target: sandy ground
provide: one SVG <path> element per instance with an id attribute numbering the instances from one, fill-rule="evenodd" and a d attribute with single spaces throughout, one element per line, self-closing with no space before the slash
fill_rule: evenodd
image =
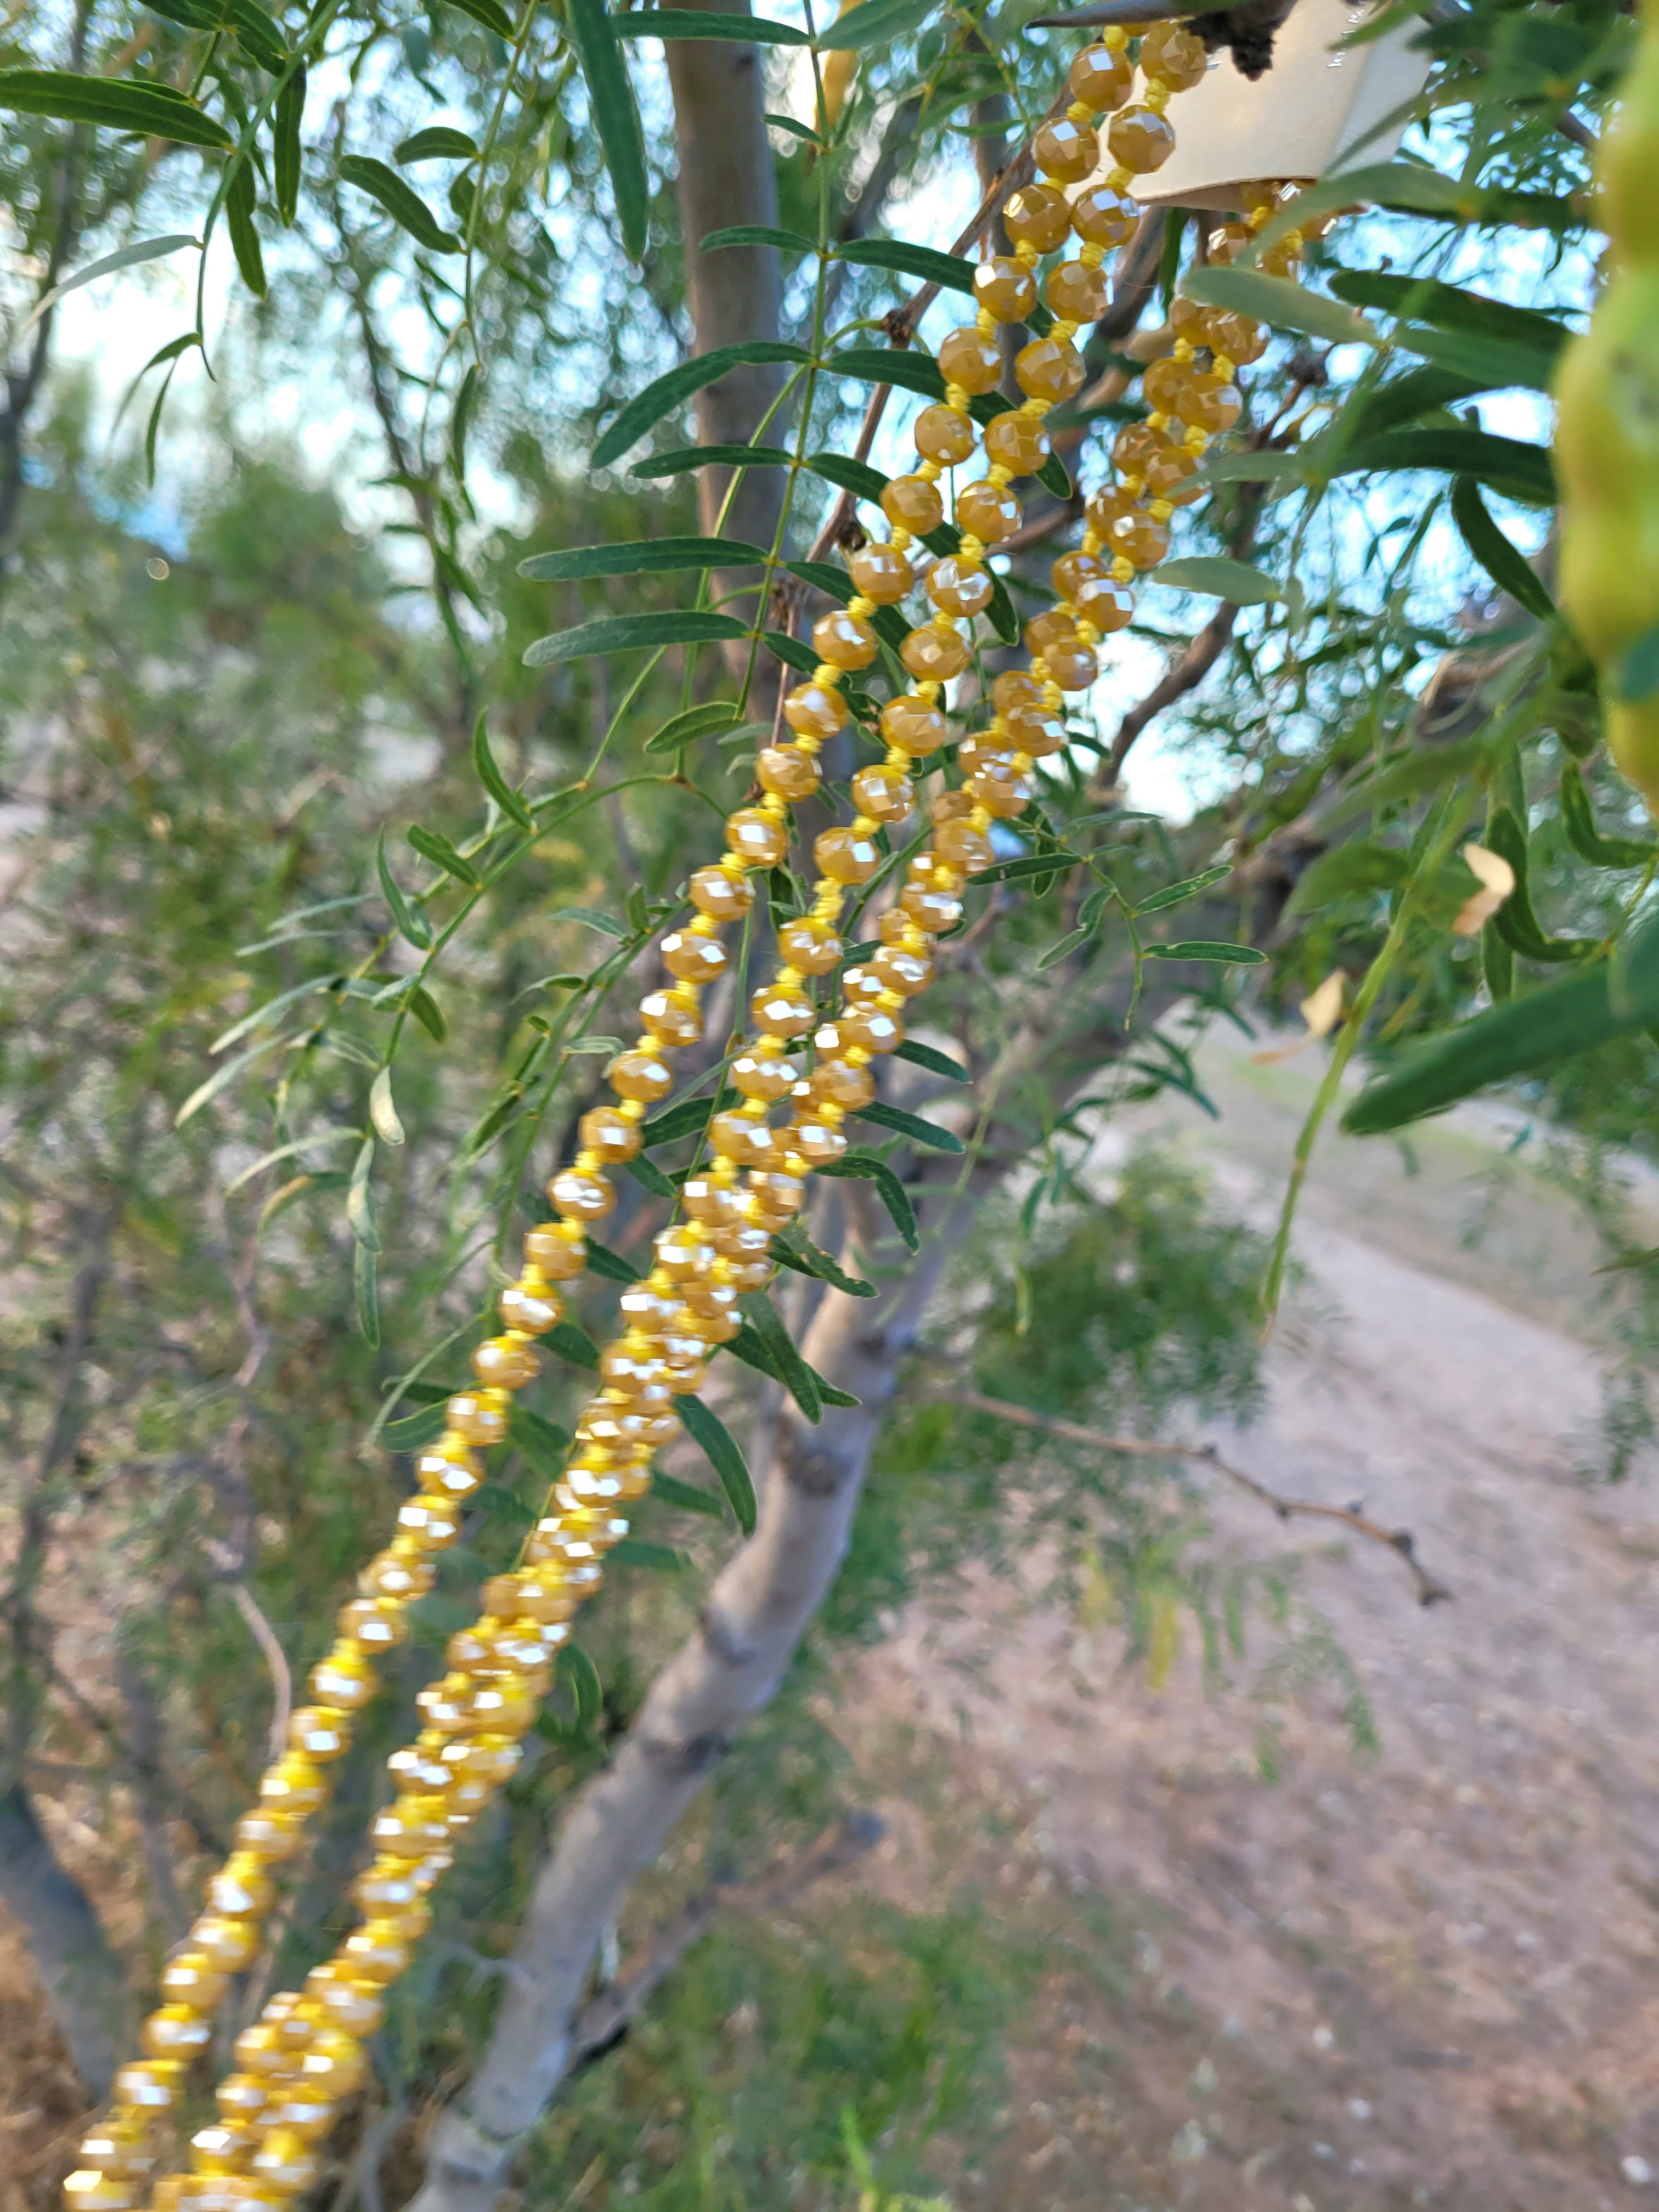
<path id="1" fill-rule="evenodd" d="M 1218 1436 L 1231 1458 L 1281 1492 L 1365 1505 L 1388 1526 L 1407 1525 L 1455 1600 L 1425 1611 L 1392 1557 L 1304 1522 L 1285 1530 L 1233 1491 L 1215 1498 L 1216 1545 L 1248 1557 L 1282 1546 L 1300 1559 L 1300 1589 L 1335 1627 L 1376 1711 L 1381 1751 L 1356 1760 L 1328 1692 L 1287 1712 L 1282 1778 L 1267 1785 L 1255 1769 L 1249 1664 L 1229 1694 L 1208 1696 L 1191 1651 L 1161 1693 L 1120 1668 L 1120 1642 L 994 1595 L 950 1619 L 916 1613 L 870 1674 L 882 1727 L 945 1747 L 967 1795 L 1025 1808 L 1024 1858 L 1074 1892 L 1109 1898 L 1136 1923 L 1137 1987 L 1115 2002 L 1079 1985 L 1059 1991 L 1015 2065 L 1017 2136 L 960 2201 L 1013 2206 L 1361 2212 L 1424 2205 L 1473 2212 L 1576 2212 L 1659 2203 L 1659 1515 L 1651 1484 L 1589 1489 L 1573 1475 L 1599 1397 L 1591 1251 L 1566 1204 L 1522 1167 L 1482 1241 L 1470 1242 L 1502 1126 L 1474 1115 L 1418 1136 L 1409 1161 L 1393 1146 L 1336 1141 L 1321 1154 L 1297 1240 L 1316 1321 L 1273 1351 L 1269 1408 L 1247 1434 Z M 1168 1133 L 1206 1158 L 1234 1204 L 1260 1212 L 1275 1200 L 1313 1070 L 1257 1068 L 1226 1047 L 1206 1060 L 1225 1119 L 1217 1130 L 1158 1116 Z M 940 1878 L 919 1829 L 898 1807 L 884 1878 L 906 1891 Z"/>

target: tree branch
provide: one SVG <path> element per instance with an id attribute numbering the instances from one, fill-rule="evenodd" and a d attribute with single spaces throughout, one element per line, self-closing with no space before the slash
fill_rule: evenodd
<path id="1" fill-rule="evenodd" d="M 1335 1506 L 1316 1501 L 1285 1498 L 1221 1458 L 1214 1444 L 1125 1438 L 968 1389 L 954 1381 L 939 1396 L 964 1411 L 981 1413 L 1008 1423 L 1095 1449 L 1134 1457 L 1180 1457 L 1206 1464 L 1285 1520 L 1294 1517 L 1316 1517 L 1336 1522 L 1352 1533 L 1394 1552 L 1404 1560 L 1413 1582 L 1419 1602 L 1425 1607 L 1452 1598 L 1453 1591 L 1425 1570 L 1417 1558 L 1414 1538 L 1409 1529 L 1389 1529 L 1369 1517 L 1358 1505 Z"/>

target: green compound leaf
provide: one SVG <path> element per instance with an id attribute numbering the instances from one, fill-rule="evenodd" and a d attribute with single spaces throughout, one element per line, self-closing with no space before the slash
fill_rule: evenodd
<path id="1" fill-rule="evenodd" d="M 0 107 L 163 139 L 170 143 L 229 151 L 234 143 L 223 126 L 179 91 L 160 83 L 113 81 L 49 70 L 11 69 L 0 70 Z"/>
<path id="2" fill-rule="evenodd" d="M 717 1476 L 744 1535 L 753 1534 L 757 1518 L 757 1503 L 752 1481 L 744 1455 L 721 1420 L 697 1396 L 688 1395 L 678 1398 L 676 1405 L 684 1428 L 704 1452 Z"/>
<path id="3" fill-rule="evenodd" d="M 650 573 L 668 573 L 763 564 L 768 558 L 765 550 L 740 541 L 707 537 L 682 537 L 620 543 L 585 548 L 568 548 L 531 556 L 519 564 L 518 574 L 532 580 L 566 581 Z"/>
<path id="4" fill-rule="evenodd" d="M 820 1166 L 816 1172 L 830 1177 L 866 1179 L 874 1183 L 900 1237 L 913 1254 L 919 1249 L 919 1230 L 914 1207 L 902 1182 L 888 1164 L 872 1153 L 851 1150 L 838 1161 Z"/>
<path id="5" fill-rule="evenodd" d="M 781 363 L 805 365 L 811 357 L 804 349 L 786 342 L 755 339 L 738 342 L 699 356 L 664 374 L 625 405 L 594 447 L 591 464 L 597 470 L 615 462 L 653 426 L 681 404 L 737 367 Z"/>

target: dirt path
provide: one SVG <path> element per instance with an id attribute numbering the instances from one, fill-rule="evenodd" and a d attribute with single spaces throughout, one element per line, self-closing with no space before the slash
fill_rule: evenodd
<path id="1" fill-rule="evenodd" d="M 1494 1153 L 1480 1127 L 1431 1129 L 1409 1173 L 1392 1146 L 1337 1145 L 1321 1159 L 1297 1245 L 1324 1321 L 1273 1352 L 1270 1406 L 1258 1425 L 1221 1440 L 1236 1462 L 1284 1492 L 1366 1504 L 1384 1523 L 1408 1525 L 1456 1601 L 1425 1612 L 1389 1555 L 1299 1522 L 1284 1531 L 1234 1492 L 1216 1499 L 1217 1544 L 1250 1557 L 1282 1545 L 1301 1559 L 1301 1589 L 1335 1626 L 1376 1712 L 1381 1752 L 1356 1762 L 1329 1694 L 1285 1711 L 1283 1779 L 1266 1786 L 1254 1769 L 1248 1665 L 1233 1694 L 1208 1699 L 1190 1651 L 1162 1694 L 1118 1671 L 1119 1644 L 990 1593 L 964 1618 L 912 1617 L 878 1663 L 882 1711 L 944 1744 L 969 1790 L 1024 1802 L 1033 1859 L 1075 1890 L 1103 1893 L 1138 1921 L 1139 1986 L 1118 2002 L 1077 1988 L 1058 1994 L 1014 2068 L 1021 2108 L 1015 2141 L 963 2205 L 1361 2212 L 1429 2205 L 1469 2212 L 1586 2212 L 1659 2201 L 1659 1511 L 1650 1485 L 1592 1491 L 1573 1481 L 1574 1436 L 1593 1422 L 1599 1389 L 1595 1351 L 1535 1316 L 1587 1309 L 1591 1253 L 1555 1194 L 1525 1176 L 1487 1243 L 1471 1252 L 1459 1237 Z M 1237 1203 L 1259 1208 L 1280 1177 L 1307 1078 L 1249 1067 L 1233 1052 L 1209 1060 L 1227 1116 L 1200 1144 Z M 888 1878 L 932 1880 L 902 1819 Z"/>

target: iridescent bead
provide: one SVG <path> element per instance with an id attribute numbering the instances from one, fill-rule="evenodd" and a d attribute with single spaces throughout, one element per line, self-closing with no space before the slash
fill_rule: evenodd
<path id="1" fill-rule="evenodd" d="M 1124 168 L 1139 175 L 1149 173 L 1162 166 L 1175 149 L 1175 133 L 1168 120 L 1148 107 L 1138 106 L 1124 109 L 1114 117 L 1107 130 L 1107 144 L 1112 158 Z"/>
<path id="2" fill-rule="evenodd" d="M 787 847 L 787 833 L 783 824 L 759 809 L 740 809 L 728 817 L 724 830 L 728 848 L 753 866 L 775 867 L 783 858 Z"/>
<path id="3" fill-rule="evenodd" d="M 981 394 L 994 390 L 1001 380 L 1003 363 L 1001 350 L 994 339 L 969 325 L 948 333 L 941 343 L 938 357 L 939 368 L 947 386 L 954 385 L 971 394 Z"/>
<path id="4" fill-rule="evenodd" d="M 1032 475 L 1042 467 L 1052 451 L 1049 440 L 1039 420 L 1018 410 L 1011 410 L 996 416 L 985 427 L 984 440 L 988 459 L 1018 476 Z"/>
<path id="5" fill-rule="evenodd" d="M 657 1053 L 650 1050 L 636 1049 L 622 1054 L 611 1063 L 605 1079 L 620 1097 L 642 1103 L 653 1103 L 667 1095 L 673 1086 L 673 1072 Z M 552 1273 L 539 1255 L 533 1255 L 544 1272 Z"/>
<path id="6" fill-rule="evenodd" d="M 670 931 L 661 940 L 660 951 L 665 966 L 679 981 L 697 984 L 710 983 L 725 971 L 730 957 L 718 939 L 691 929 Z M 805 760 L 806 757 L 787 748 L 790 757 Z"/>
<path id="7" fill-rule="evenodd" d="M 975 449 L 975 434 L 972 422 L 942 404 L 933 404 L 921 410 L 912 428 L 916 448 L 925 458 L 945 466 L 956 466 L 968 459 Z M 859 665 L 863 663 L 848 663 L 841 665 Z"/>
<path id="8" fill-rule="evenodd" d="M 613 1187 L 604 1175 L 571 1166 L 560 1170 L 548 1184 L 548 1195 L 556 1211 L 564 1218 L 584 1222 L 604 1218 L 613 1208 L 617 1199 Z M 510 1389 L 524 1387 L 492 1375 L 484 1379 Z M 473 1361 L 477 1370 L 477 1354 Z"/>
<path id="9" fill-rule="evenodd" d="M 782 924 L 777 938 L 782 959 L 805 975 L 822 975 L 836 967 L 842 957 L 842 943 L 831 924 L 817 915 L 803 915 Z"/>
<path id="10" fill-rule="evenodd" d="M 1017 259 L 998 255 L 979 264 L 973 277 L 975 302 L 1000 323 L 1024 322 L 1037 303 L 1036 279 Z"/>
<path id="11" fill-rule="evenodd" d="M 784 718 L 793 732 L 828 740 L 846 723 L 847 708 L 838 692 L 816 682 L 807 682 L 791 690 L 784 702 Z"/>
<path id="12" fill-rule="evenodd" d="M 1013 535 L 1022 521 L 1022 510 L 1018 498 L 1006 488 L 984 478 L 964 488 L 957 496 L 956 518 L 960 528 L 989 544 L 997 544 Z"/>
<path id="13" fill-rule="evenodd" d="M 699 912 L 719 922 L 736 921 L 749 911 L 753 901 L 753 887 L 745 877 L 730 875 L 717 865 L 697 869 L 690 878 L 688 888 L 691 902 Z"/>
<path id="14" fill-rule="evenodd" d="M 799 987 L 772 982 L 760 986 L 750 996 L 749 1006 L 750 1017 L 757 1030 L 766 1035 L 787 1039 L 804 1035 L 811 1026 L 817 1013 L 811 1001 Z"/>
<path id="15" fill-rule="evenodd" d="M 820 661 L 849 672 L 865 667 L 876 657 L 877 636 L 866 620 L 843 609 L 834 609 L 814 623 L 811 645 Z"/>
<path id="16" fill-rule="evenodd" d="M 1174 90 L 1189 89 L 1203 80 L 1209 65 L 1209 56 L 1201 40 L 1177 21 L 1159 21 L 1149 26 L 1142 38 L 1139 58 L 1141 71 L 1147 79 L 1158 81 Z"/>
<path id="17" fill-rule="evenodd" d="M 1077 237 L 1085 242 L 1112 248 L 1125 243 L 1133 233 L 1139 222 L 1140 210 L 1137 203 L 1111 185 L 1096 184 L 1077 196 L 1072 206 L 1072 225 Z"/>
<path id="18" fill-rule="evenodd" d="M 1069 398 L 1081 387 L 1085 373 L 1082 357 L 1070 343 L 1048 335 L 1031 341 L 1015 356 L 1015 376 L 1022 390 L 1031 397 L 1057 403 Z"/>
<path id="19" fill-rule="evenodd" d="M 1063 115 L 1039 126 L 1031 144 L 1036 167 L 1042 175 L 1066 183 L 1079 183 L 1091 173 L 1098 161 L 1098 141 L 1094 129 Z"/>
<path id="20" fill-rule="evenodd" d="M 869 819 L 884 823 L 902 820 L 913 809 L 915 790 L 909 777 L 884 763 L 873 763 L 858 770 L 852 780 L 851 794 L 855 807 Z"/>
<path id="21" fill-rule="evenodd" d="M 881 710 L 880 721 L 881 732 L 889 744 L 917 759 L 931 755 L 946 743 L 949 732 L 945 716 L 927 700 L 912 693 L 897 696 Z"/>
<path id="22" fill-rule="evenodd" d="M 945 682 L 963 672 L 970 658 L 970 649 L 966 641 L 956 631 L 941 629 L 931 623 L 912 630 L 902 644 L 900 658 L 908 672 L 918 681 Z"/>
<path id="23" fill-rule="evenodd" d="M 915 581 L 910 564 L 902 554 L 888 545 L 872 543 L 852 553 L 848 560 L 849 574 L 858 592 L 878 605 L 894 604 L 906 597 Z"/>
<path id="24" fill-rule="evenodd" d="M 812 758 L 795 746 L 768 747 L 762 749 L 756 760 L 756 775 L 763 789 L 794 804 L 810 798 L 819 789 L 819 771 Z M 724 948 L 720 949 L 722 968 L 725 964 Z"/>
<path id="25" fill-rule="evenodd" d="M 821 875 L 842 884 L 857 884 L 868 881 L 880 866 L 881 852 L 871 836 L 849 826 L 834 827 L 821 833 L 813 842 L 814 860 Z"/>
<path id="26" fill-rule="evenodd" d="M 1073 99 L 1097 113 L 1116 109 L 1128 98 L 1133 79 L 1133 70 L 1124 51 L 1097 45 L 1087 48 L 1073 61 L 1067 76 L 1067 88 Z M 1143 65 L 1146 41 L 1143 40 Z"/>
<path id="27" fill-rule="evenodd" d="M 990 601 L 993 588 L 991 577 L 979 564 L 949 556 L 933 563 L 925 584 L 928 597 L 938 608 L 952 616 L 971 617 L 981 612 Z"/>
<path id="28" fill-rule="evenodd" d="M 1071 232 L 1071 212 L 1066 195 L 1053 186 L 1037 181 L 1012 196 L 1004 210 L 1004 222 L 1009 235 L 1015 244 L 1027 243 L 1042 253 L 1052 252 L 1064 244 Z"/>
<path id="29" fill-rule="evenodd" d="M 921 538 L 939 526 L 944 518 L 943 501 L 936 485 L 924 477 L 912 475 L 893 478 L 884 486 L 879 502 L 890 524 L 907 530 Z"/>

